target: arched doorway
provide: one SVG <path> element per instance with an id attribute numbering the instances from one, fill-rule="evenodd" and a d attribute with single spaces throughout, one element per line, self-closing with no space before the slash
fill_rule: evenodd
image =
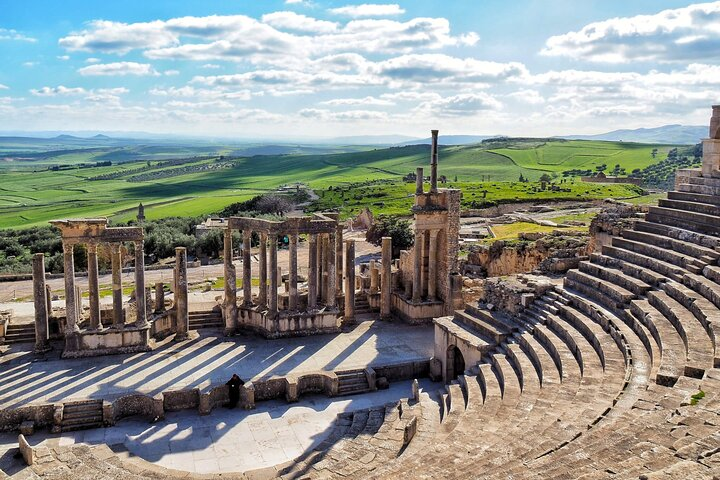
<path id="1" fill-rule="evenodd" d="M 446 365 L 446 381 L 450 382 L 465 372 L 465 363 L 464 358 L 460 350 L 454 345 L 450 345 L 447 350 Z"/>

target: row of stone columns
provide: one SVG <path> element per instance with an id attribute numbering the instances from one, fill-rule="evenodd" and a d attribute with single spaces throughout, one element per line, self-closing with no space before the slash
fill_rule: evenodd
<path id="1" fill-rule="evenodd" d="M 414 258 L 414 267 L 412 285 L 412 302 L 417 303 L 422 302 L 423 296 L 427 291 L 427 301 L 435 301 L 437 298 L 437 254 L 439 229 L 431 229 L 425 230 L 417 229 L 415 235 Z M 428 269 L 425 268 L 425 254 L 426 250 L 428 258 Z"/>

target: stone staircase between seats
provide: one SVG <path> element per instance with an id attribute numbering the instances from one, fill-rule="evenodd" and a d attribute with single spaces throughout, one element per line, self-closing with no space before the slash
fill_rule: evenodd
<path id="1" fill-rule="evenodd" d="M 371 391 L 365 371 L 362 368 L 357 370 L 353 370 L 337 372 L 336 373 L 338 377 L 338 395 L 342 396 L 363 393 Z"/>
<path id="2" fill-rule="evenodd" d="M 61 431 L 63 432 L 103 427 L 103 404 L 102 400 L 89 400 L 87 401 L 69 402 L 63 404 L 63 414 L 61 426 Z"/>
<path id="3" fill-rule="evenodd" d="M 357 295 L 355 301 L 355 315 L 360 315 L 371 314 L 377 311 L 372 308 L 368 302 L 366 295 L 362 295 Z"/>
<path id="4" fill-rule="evenodd" d="M 209 310 L 211 311 L 189 312 L 189 326 L 190 330 L 209 329 L 216 329 L 224 327 L 224 322 L 220 311 Z"/>
<path id="5" fill-rule="evenodd" d="M 9 344 L 35 342 L 35 325 L 31 323 L 29 324 L 9 324 L 6 333 L 4 343 Z"/>

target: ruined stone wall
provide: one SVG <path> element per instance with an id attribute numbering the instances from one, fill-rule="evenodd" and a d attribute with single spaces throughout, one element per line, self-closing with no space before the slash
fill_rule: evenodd
<path id="1" fill-rule="evenodd" d="M 613 236 L 620 236 L 623 230 L 632 227 L 635 221 L 639 219 L 642 212 L 647 208 L 625 203 L 617 203 L 605 208 L 593 218 L 589 230 L 591 237 L 590 252 L 597 252 L 601 250 L 603 245 L 610 245 Z"/>
<path id="2" fill-rule="evenodd" d="M 460 221 L 460 210 L 461 190 L 445 190 L 447 213 L 447 228 L 444 240 L 443 248 L 438 256 L 439 266 L 438 290 L 441 294 L 444 300 L 448 301 L 452 298 L 450 274 L 455 272 L 459 273 L 458 257 L 460 248 L 459 243 Z"/>

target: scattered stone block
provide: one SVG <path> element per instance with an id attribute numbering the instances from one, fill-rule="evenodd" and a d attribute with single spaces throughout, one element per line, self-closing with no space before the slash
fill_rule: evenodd
<path id="1" fill-rule="evenodd" d="M 28 436 L 33 434 L 34 432 L 34 421 L 27 420 L 27 421 L 22 422 L 20 426 L 20 431 L 22 435 Z"/>
<path id="2" fill-rule="evenodd" d="M 376 381 L 377 390 L 378 389 L 382 390 L 384 389 L 388 389 L 389 387 L 389 382 L 386 377 L 379 377 Z"/>

